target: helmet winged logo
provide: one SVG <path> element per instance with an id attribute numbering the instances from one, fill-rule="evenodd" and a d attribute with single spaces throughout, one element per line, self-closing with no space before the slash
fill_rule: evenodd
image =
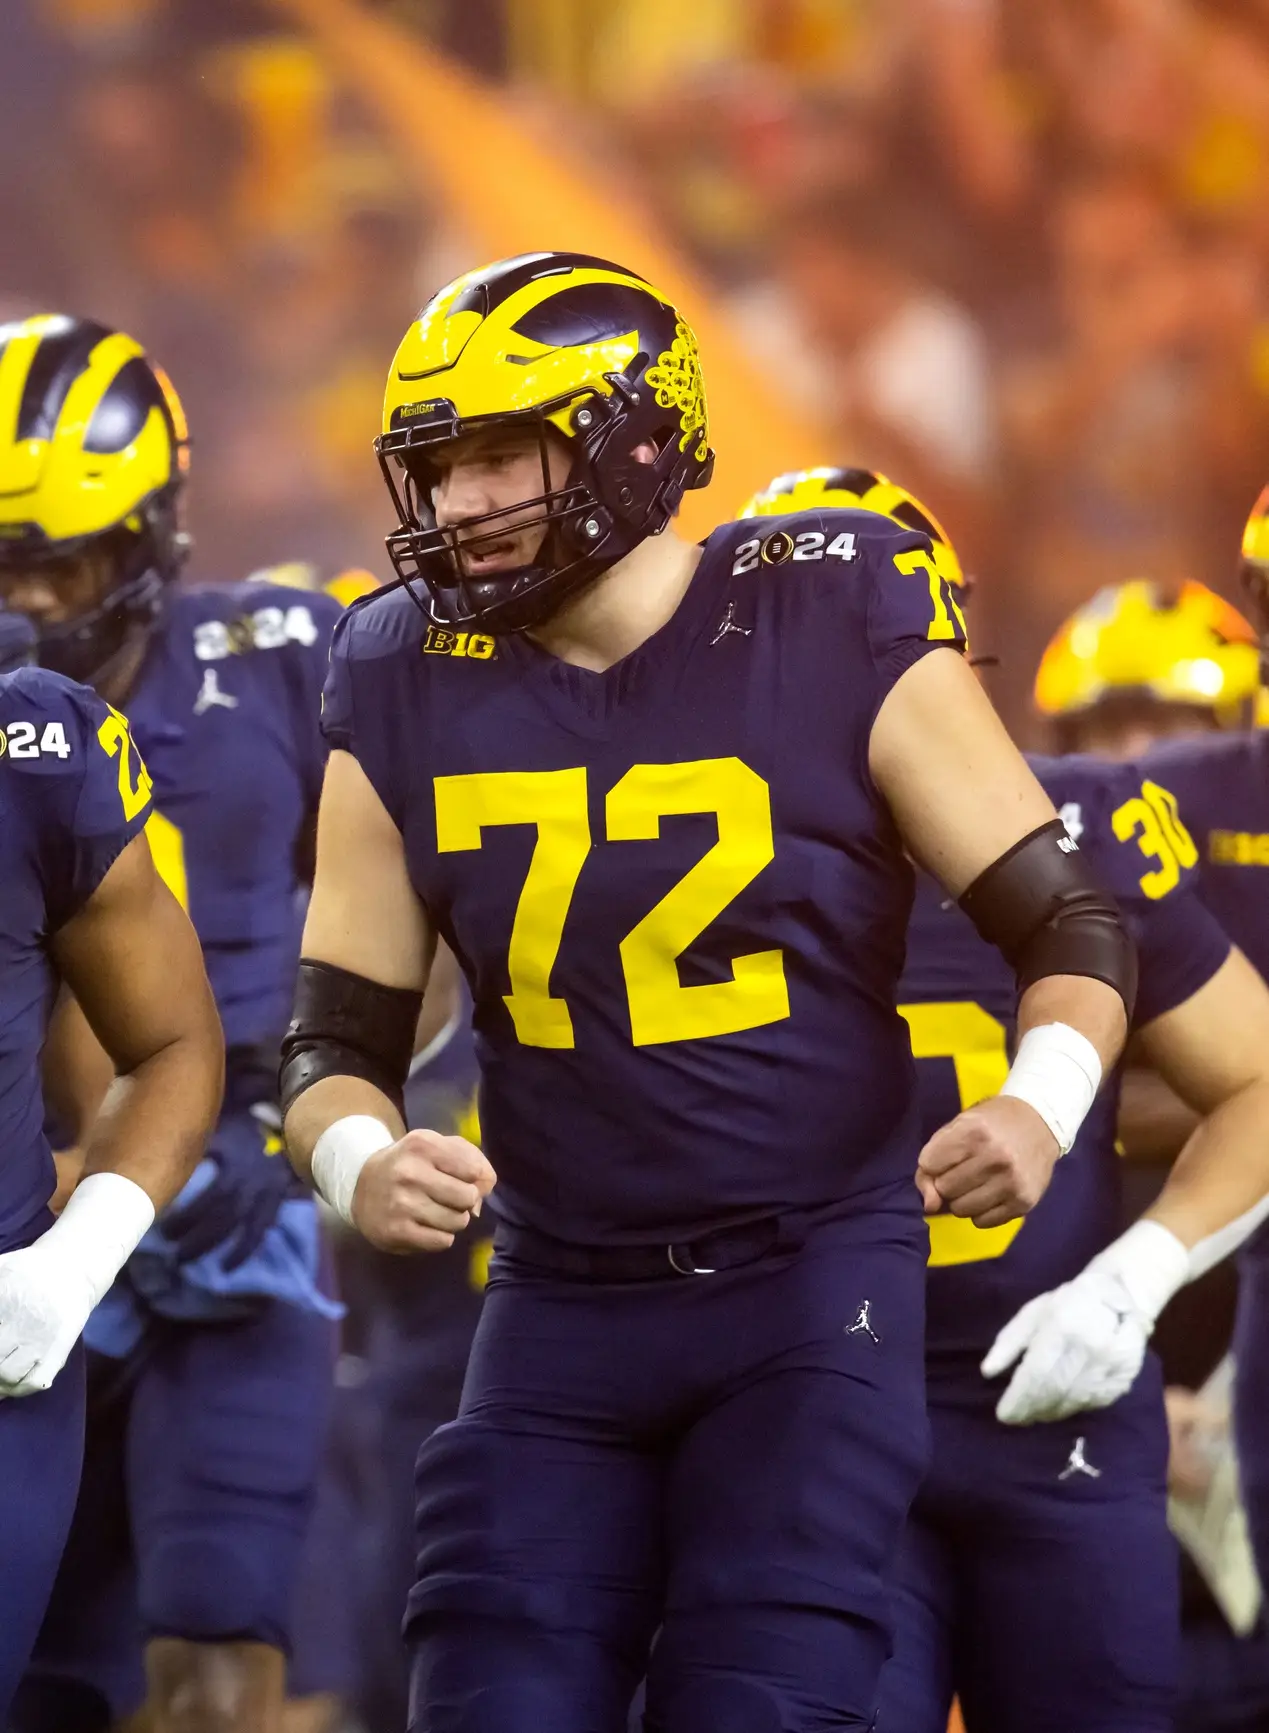
<path id="1" fill-rule="evenodd" d="M 698 461 L 704 462 L 708 451 L 708 418 L 697 341 L 694 334 L 684 321 L 678 320 L 672 347 L 660 354 L 656 365 L 648 370 L 645 378 L 654 390 L 659 407 L 679 410 L 681 433 L 679 448 L 684 452 L 695 435 L 699 435 L 695 456 Z"/>

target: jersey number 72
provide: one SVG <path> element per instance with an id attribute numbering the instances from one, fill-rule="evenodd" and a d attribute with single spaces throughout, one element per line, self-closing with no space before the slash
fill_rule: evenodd
<path id="1" fill-rule="evenodd" d="M 671 764 L 635 764 L 606 795 L 607 842 L 657 839 L 662 816 L 704 813 L 716 814 L 719 840 L 618 943 L 635 1046 L 723 1035 L 768 1024 L 790 1015 L 782 951 L 773 949 L 735 957 L 730 981 L 685 987 L 678 978 L 677 959 L 774 858 L 770 794 L 766 782 L 738 758 L 732 757 Z M 508 955 L 509 993 L 504 998 L 521 1044 L 565 1050 L 576 1045 L 570 1007 L 549 988 L 573 892 L 592 846 L 585 767 L 550 771 L 498 772 L 441 777 L 434 780 L 438 852 L 480 849 L 485 826 L 533 825 L 538 835 L 513 922 Z"/>

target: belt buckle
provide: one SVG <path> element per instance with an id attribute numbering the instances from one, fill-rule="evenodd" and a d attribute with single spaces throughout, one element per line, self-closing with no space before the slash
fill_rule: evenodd
<path id="1" fill-rule="evenodd" d="M 685 1244 L 678 1246 L 671 1244 L 666 1247 L 668 1260 L 673 1270 L 682 1276 L 698 1276 L 716 1273 L 716 1269 L 697 1266 L 692 1256 L 689 1246 Z M 680 1255 L 685 1259 L 686 1267 L 678 1261 Z"/>

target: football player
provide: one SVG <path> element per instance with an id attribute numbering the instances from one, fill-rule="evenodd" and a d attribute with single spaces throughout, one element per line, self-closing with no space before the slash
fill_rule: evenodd
<path id="1" fill-rule="evenodd" d="M 194 1177 L 142 1242 L 90 1323 L 90 1433 L 83 1491 L 53 1600 L 13 1716 L 22 1729 L 103 1725 L 145 1696 L 141 1645 L 156 1728 L 271 1727 L 280 1701 L 296 1562 L 319 1460 L 333 1353 L 331 1302 L 320 1289 L 316 1210 L 280 1156 L 274 1067 L 299 949 L 301 871 L 323 769 L 318 702 L 336 601 L 265 585 L 188 590 L 176 584 L 186 547 L 179 516 L 189 448 L 182 409 L 166 378 L 130 337 L 85 320 L 48 316 L 0 329 L 0 597 L 36 625 L 40 661 L 126 707 L 155 784 L 145 829 L 159 870 L 195 924 L 225 1031 L 226 1105 Z M 88 1124 L 97 1103 L 85 1083 L 79 1121 Z M 71 1005 L 68 1048 L 86 1048 Z"/>
<path id="2" fill-rule="evenodd" d="M 1269 979 L 1269 734 L 1263 726 L 1162 745 L 1149 757 L 1150 770 L 1175 791 L 1185 823 L 1195 838 L 1202 896 L 1235 942 Z M 1262 1581 L 1269 1584 L 1269 1228 L 1262 1228 L 1248 1243 L 1239 1260 L 1239 1293 L 1234 1337 L 1235 1379 L 1234 1424 L 1242 1489 L 1254 1552 Z M 1252 510 L 1243 536 L 1240 577 L 1262 650 L 1262 669 L 1269 654 L 1269 488 L 1265 488 Z M 1187 1129 L 1183 1115 L 1161 1111 L 1156 1095 L 1154 1132 L 1173 1142 Z"/>
<path id="3" fill-rule="evenodd" d="M 356 1359 L 356 1383 L 336 1390 L 333 1447 L 322 1483 L 297 1626 L 291 1688 L 349 1701 L 369 1733 L 398 1733 L 408 1721 L 408 1674 L 399 1620 L 413 1579 L 414 1549 L 411 1520 L 414 1463 L 423 1440 L 456 1415 L 492 1252 L 493 1212 L 488 1210 L 451 1248 L 421 1261 L 384 1254 L 353 1231 L 339 1236 L 336 1246 L 340 1296 L 349 1311 L 344 1334 Z M 438 944 L 416 1033 L 416 1049 L 404 1087 L 406 1124 L 479 1141 L 476 1105 L 477 1069 L 469 1005 L 455 960 L 444 944 Z M 312 1705 L 311 1724 L 322 1730 L 333 1716 Z"/>
<path id="4" fill-rule="evenodd" d="M 194 932 L 156 873 L 142 833 L 151 810 L 149 778 L 122 717 L 83 687 L 39 669 L 21 667 L 0 677 L 0 953 L 0 1142 L 5 1150 L 0 1189 L 0 1535 L 0 1721 L 4 1719 L 42 1618 L 74 1509 L 83 1448 L 84 1374 L 80 1335 L 90 1314 L 154 1219 L 190 1176 L 219 1105 L 224 1065 L 220 1032 Z M 55 1221 L 48 1207 L 57 1179 L 44 1129 L 39 1069 L 49 1010 L 59 981 L 69 984 L 121 1080 L 87 1142 L 81 1178 Z M 23 659 L 27 645 L 0 615 L 0 637 L 11 660 Z"/>
<path id="5" fill-rule="evenodd" d="M 1037 674 L 1034 695 L 1037 710 L 1049 720 L 1055 749 L 1060 753 L 1083 752 L 1120 760 L 1135 760 L 1163 739 L 1237 729 L 1244 720 L 1257 686 L 1259 651 L 1253 629 L 1234 607 L 1204 585 L 1188 580 L 1172 593 L 1145 579 L 1105 588 L 1064 622 L 1046 649 Z"/>
<path id="6" fill-rule="evenodd" d="M 948 1213 L 932 1217 L 926 1355 L 934 1459 L 912 1509 L 901 1555 L 895 1654 L 884 1675 L 880 1724 L 913 1733 L 943 1733 L 957 1692 L 970 1733 L 1129 1733 L 1171 1729 L 1179 1632 L 1176 1557 L 1165 1514 L 1166 1425 L 1157 1366 L 1142 1366 L 1152 1323 L 1171 1293 L 1226 1252 L 1236 1223 L 1269 1192 L 1269 1153 L 1261 1132 L 1269 1109 L 1269 993 L 1196 897 L 1192 849 L 1167 790 L 1132 769 L 1082 759 L 1031 761 L 1071 833 L 1111 885 L 1139 940 L 1140 979 L 1134 1022 L 1142 1048 L 1206 1117 L 1148 1217 L 1120 1238 L 1114 1087 L 1104 1089 L 1043 1199 L 1026 1219 L 985 1231 Z M 900 1009 L 910 1025 L 927 1134 L 1001 1085 L 1013 1039 L 1014 981 L 933 879 L 921 876 L 910 927 Z M 783 478 L 750 506 L 761 515 L 797 504 L 884 509 L 906 524 L 925 523 L 947 581 L 960 583 L 955 553 L 935 519 L 888 480 L 857 469 Z M 986 1382 L 1022 1358 L 1007 1390 Z"/>
<path id="7" fill-rule="evenodd" d="M 470 273 L 436 294 L 402 340 L 388 383 L 379 455 L 401 516 L 388 547 L 402 581 L 348 610 L 337 629 L 323 707 L 331 758 L 322 794 L 316 875 L 282 1080 L 291 1158 L 341 1214 L 386 1250 L 444 1249 L 499 1180 L 497 1251 L 457 1421 L 432 1434 L 417 1464 L 418 1577 L 409 1602 L 414 1727 L 433 1733 L 593 1733 L 622 1728 L 635 1681 L 647 1669 L 647 1725 L 660 1730 L 870 1727 L 889 1631 L 890 1562 L 926 1457 L 922 1364 L 925 1234 L 917 1188 L 916 1098 L 905 1027 L 894 1008 L 913 882 L 905 849 L 932 869 L 1019 971 L 1023 1038 L 1008 1084 L 920 1151 L 924 1201 L 993 1228 L 1035 1203 L 1119 1051 L 1134 987 L 1131 941 L 965 664 L 963 619 L 926 536 L 874 513 L 820 511 L 719 528 L 700 548 L 666 534 L 685 489 L 705 485 L 713 467 L 696 339 L 682 315 L 639 276 L 590 256 L 539 253 Z M 435 934 L 457 954 L 474 998 L 485 1156 L 464 1139 L 403 1130 L 402 1093 Z"/>

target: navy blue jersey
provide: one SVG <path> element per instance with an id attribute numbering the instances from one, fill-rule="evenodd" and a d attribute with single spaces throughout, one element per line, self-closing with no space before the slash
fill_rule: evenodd
<path id="1" fill-rule="evenodd" d="M 85 688 L 44 670 L 26 667 L 0 679 L 0 1027 L 0 1251 L 25 1243 L 48 1222 L 44 1211 L 56 1180 L 45 1132 L 39 1061 L 58 980 L 49 949 L 51 936 L 87 902 L 127 843 L 144 827 L 151 811 L 149 778 L 122 717 Z"/>
<path id="2" fill-rule="evenodd" d="M 521 636 L 495 640 L 433 627 L 397 585 L 349 609 L 336 632 L 323 718 L 330 745 L 354 753 L 403 836 L 414 887 L 463 967 L 474 1000 L 484 1145 L 499 1173 L 500 1216 L 576 1244 L 678 1241 L 784 1210 L 838 1205 L 914 1170 L 915 1088 L 904 1027 L 894 1008 L 913 881 L 894 825 L 867 772 L 871 724 L 897 677 L 931 648 L 964 646 L 963 622 L 922 537 L 868 512 L 827 512 L 728 525 L 712 534 L 677 613 L 638 649 L 602 674 L 565 664 Z"/>
<path id="3" fill-rule="evenodd" d="M 1134 767 L 1109 765 L 1089 758 L 1030 761 L 1098 877 L 1115 895 L 1139 950 L 1140 974 L 1134 1025 L 1142 1027 L 1187 999 L 1221 968 L 1230 944 L 1198 896 L 1194 845 L 1180 824 L 1170 791 Z M 1103 1087 L 1070 1151 L 1057 1165 L 1048 1192 L 1031 1214 L 997 1228 L 981 1231 L 968 1220 L 945 1214 L 932 1219 L 927 1344 L 930 1355 L 980 1358 L 999 1330 L 1025 1301 L 1070 1279 L 1120 1231 L 1119 1168 L 1115 1144 L 1117 1081 Z M 924 1137 L 929 1137 L 963 1108 L 998 1092 L 1007 1074 L 1015 1038 L 1016 985 L 1011 971 L 936 884 L 923 876 L 917 887 L 899 1006 L 909 1022 L 918 1069 Z"/>
<path id="4" fill-rule="evenodd" d="M 1151 772 L 1175 793 L 1185 823 L 1198 847 L 1202 897 L 1229 935 L 1263 976 L 1269 977 L 1269 731 L 1261 729 L 1254 732 L 1213 734 L 1170 743 L 1153 750 L 1145 761 Z"/>
<path id="5" fill-rule="evenodd" d="M 290 1015 L 303 915 L 300 897 L 305 843 L 319 796 L 325 753 L 319 726 L 320 693 L 338 604 L 328 597 L 262 584 L 177 591 L 126 704 L 132 727 L 154 778 L 155 812 L 147 831 L 159 870 L 187 909 L 199 937 L 229 1047 L 276 1043 Z"/>

